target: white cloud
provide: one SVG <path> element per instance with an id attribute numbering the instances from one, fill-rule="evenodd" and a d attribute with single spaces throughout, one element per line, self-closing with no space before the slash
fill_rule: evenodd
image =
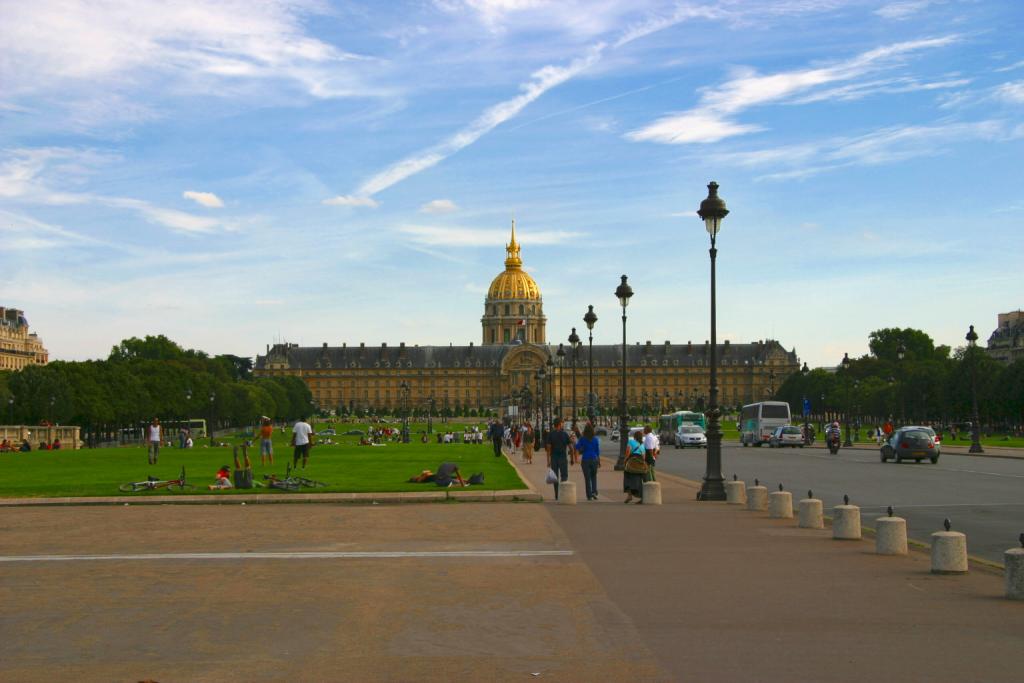
<path id="1" fill-rule="evenodd" d="M 442 213 L 450 213 L 458 210 L 457 206 L 452 200 L 446 199 L 437 199 L 426 203 L 420 207 L 419 211 L 423 213 L 435 214 Z"/>
<path id="2" fill-rule="evenodd" d="M 998 99 L 1015 104 L 1024 104 L 1024 81 L 1018 81 L 1005 83 L 999 86 L 995 91 L 995 95 Z"/>
<path id="3" fill-rule="evenodd" d="M 411 242 L 424 246 L 469 247 L 504 246 L 507 242 L 509 233 L 505 230 L 482 230 L 474 228 L 465 228 L 417 225 L 406 225 L 399 228 L 400 232 L 408 236 Z M 521 242 L 533 245 L 547 245 L 560 244 L 585 237 L 585 233 L 569 231 L 523 231 L 517 229 L 517 235 Z"/>
<path id="4" fill-rule="evenodd" d="M 183 197 L 191 200 L 203 206 L 210 208 L 222 208 L 224 205 L 223 201 L 214 193 L 187 190 L 183 193 Z"/>
<path id="5" fill-rule="evenodd" d="M 504 122 L 516 116 L 528 105 L 552 88 L 565 82 L 577 75 L 598 61 L 604 48 L 604 44 L 598 44 L 589 50 L 586 55 L 575 60 L 566 66 L 545 66 L 533 73 L 529 80 L 520 85 L 521 94 L 498 103 L 488 108 L 469 125 L 436 145 L 399 161 L 373 176 L 362 184 L 356 194 L 360 197 L 368 197 L 378 193 L 409 177 L 433 166 L 468 146 Z"/>
<path id="6" fill-rule="evenodd" d="M 922 11 L 932 4 L 932 0 L 905 0 L 907 1 L 893 3 L 885 5 L 875 10 L 875 14 L 884 18 L 894 20 L 905 20 Z"/>
<path id="7" fill-rule="evenodd" d="M 322 201 L 323 204 L 333 206 L 365 207 L 376 208 L 380 204 L 370 197 L 366 196 L 339 195 Z"/>
<path id="8" fill-rule="evenodd" d="M 995 69 L 996 72 L 1005 72 L 1022 68 L 1024 68 L 1024 60 L 1022 60 L 1012 64 L 1002 67 Z"/>
<path id="9" fill-rule="evenodd" d="M 662 117 L 651 124 L 626 134 L 627 139 L 635 141 L 648 141 L 669 144 L 685 144 L 713 142 L 726 138 L 763 130 L 762 126 L 738 123 L 732 120 L 735 115 L 751 107 L 782 102 L 821 86 L 840 81 L 849 81 L 873 71 L 891 66 L 896 59 L 912 52 L 948 45 L 959 40 L 955 35 L 938 38 L 910 41 L 884 46 L 859 54 L 848 60 L 828 66 L 762 75 L 749 68 L 739 69 L 731 79 L 717 87 L 704 89 L 698 105 L 690 110 Z"/>

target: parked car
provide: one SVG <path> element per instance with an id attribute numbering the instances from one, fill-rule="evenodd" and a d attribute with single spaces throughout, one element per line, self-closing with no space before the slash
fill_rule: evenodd
<path id="1" fill-rule="evenodd" d="M 704 431 L 700 426 L 684 424 L 680 426 L 675 435 L 675 444 L 677 449 L 689 447 L 700 448 L 702 447 L 707 448 L 707 439 Z"/>
<path id="2" fill-rule="evenodd" d="M 801 428 L 793 425 L 779 426 L 772 432 L 768 442 L 769 447 L 779 448 L 788 446 L 793 447 L 804 447 L 804 439 L 802 433 Z"/>
<path id="3" fill-rule="evenodd" d="M 936 438 L 935 432 L 929 427 L 909 426 L 897 429 L 883 445 L 880 450 L 880 456 L 883 463 L 891 459 L 899 463 L 907 459 L 912 459 L 918 462 L 924 459 L 929 459 L 933 464 L 938 462 L 940 455 L 940 444 Z"/>
<path id="4" fill-rule="evenodd" d="M 609 434 L 608 429 L 604 427 L 600 426 L 595 428 L 595 436 L 608 436 Z"/>

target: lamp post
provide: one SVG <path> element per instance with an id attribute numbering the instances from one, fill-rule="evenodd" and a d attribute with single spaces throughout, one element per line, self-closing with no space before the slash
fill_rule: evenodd
<path id="1" fill-rule="evenodd" d="M 729 212 L 724 201 L 718 195 L 718 184 L 713 181 L 708 184 L 708 196 L 703 200 L 697 213 L 704 222 L 710 238 L 710 303 L 711 307 L 710 370 L 710 404 L 706 413 L 708 417 L 706 471 L 698 499 L 718 501 L 726 499 L 723 478 L 721 472 L 721 445 L 722 435 L 719 420 L 717 373 L 716 285 L 716 259 L 717 255 L 716 238 L 722 222 Z"/>
<path id="2" fill-rule="evenodd" d="M 537 404 L 535 412 L 536 422 L 536 427 L 534 431 L 534 451 L 539 450 L 541 445 L 541 427 L 543 420 L 544 404 L 545 406 L 544 395 L 544 384 L 546 373 L 543 363 L 536 372 L 537 388 Z"/>
<path id="3" fill-rule="evenodd" d="M 901 425 L 906 423 L 905 409 L 904 382 L 902 362 L 906 355 L 906 348 L 902 342 L 901 342 L 897 348 L 897 357 L 900 377 L 899 382 L 898 389 L 900 397 L 901 421 Z"/>
<path id="4" fill-rule="evenodd" d="M 564 384 L 564 362 L 566 353 L 563 344 L 560 342 L 556 353 L 558 370 L 558 407 L 556 417 L 561 419 L 562 415 L 564 402 L 563 390 Z"/>
<path id="5" fill-rule="evenodd" d="M 623 274 L 619 285 L 615 291 L 615 295 L 618 299 L 622 310 L 622 361 L 620 408 L 620 444 L 618 457 L 614 470 L 622 470 L 624 466 L 628 437 L 628 409 L 626 391 L 627 364 L 626 325 L 627 319 L 626 310 L 633 292 L 627 281 L 627 275 Z"/>
<path id="6" fill-rule="evenodd" d="M 402 443 L 410 443 L 409 414 L 409 406 L 410 386 L 408 382 L 403 380 L 400 384 L 400 388 L 402 392 L 403 410 Z"/>
<path id="7" fill-rule="evenodd" d="M 810 446 L 809 415 L 809 408 L 807 405 L 806 391 L 803 397 L 802 411 L 804 414 L 804 442 L 805 446 Z M 800 371 L 803 378 L 805 378 L 805 383 L 810 371 L 806 362 L 805 361 Z"/>
<path id="8" fill-rule="evenodd" d="M 9 417 L 9 424 L 13 426 L 14 420 L 14 407 L 15 399 L 12 394 L 8 399 Z"/>
<path id="9" fill-rule="evenodd" d="M 845 447 L 852 447 L 853 443 L 851 438 L 850 425 L 850 384 L 849 377 L 846 376 L 844 381 L 846 393 L 845 417 L 844 421 L 846 434 L 844 444 Z M 844 353 L 844 356 L 841 362 L 841 366 L 844 372 L 844 375 L 848 375 L 851 364 L 848 353 Z"/>
<path id="10" fill-rule="evenodd" d="M 593 376 L 593 328 L 598 319 L 593 309 L 593 305 L 588 305 L 588 310 L 583 319 L 588 329 L 588 394 L 587 411 L 588 417 L 592 422 L 595 416 Z"/>
<path id="11" fill-rule="evenodd" d="M 581 341 L 577 333 L 575 327 L 572 327 L 568 340 L 572 349 L 572 426 L 575 431 L 577 424 L 577 396 L 576 371 L 578 352 Z"/>
<path id="12" fill-rule="evenodd" d="M 968 347 L 967 352 L 971 355 L 970 368 L 970 373 L 972 396 L 972 442 L 968 452 L 971 454 L 977 454 L 984 453 L 980 440 L 980 422 L 977 396 L 976 375 L 977 358 L 976 347 L 978 336 L 974 329 L 974 325 L 970 325 L 969 331 L 965 338 L 968 343 Z"/>
<path id="13" fill-rule="evenodd" d="M 211 390 L 209 395 L 210 405 L 210 417 L 209 434 L 210 446 L 214 446 L 214 428 L 215 414 L 214 412 L 216 396 L 215 391 Z"/>
<path id="14" fill-rule="evenodd" d="M 553 357 L 549 356 L 546 362 L 547 369 L 546 373 L 547 381 L 546 391 L 547 401 L 547 411 L 544 424 L 546 429 L 550 429 L 550 424 L 553 420 L 554 412 L 554 391 L 555 365 Z"/>
<path id="15" fill-rule="evenodd" d="M 432 435 L 432 418 L 434 410 L 435 402 L 435 398 L 431 395 L 428 400 L 428 408 L 427 433 Z"/>

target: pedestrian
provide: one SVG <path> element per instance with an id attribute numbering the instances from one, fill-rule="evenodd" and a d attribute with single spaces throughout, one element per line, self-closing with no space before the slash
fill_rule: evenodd
<path id="1" fill-rule="evenodd" d="M 629 465 L 630 458 L 645 463 L 645 455 L 643 443 L 637 440 L 636 435 L 631 435 L 627 441 L 626 450 L 626 462 L 623 471 L 623 491 L 628 494 L 624 503 L 628 504 L 637 498 L 636 503 L 642 503 L 643 495 L 643 485 L 646 474 L 645 472 L 631 472 Z"/>
<path id="2" fill-rule="evenodd" d="M 293 467 L 297 467 L 300 457 L 302 461 L 302 468 L 305 469 L 308 459 L 310 450 L 312 446 L 312 437 L 313 429 L 304 417 L 296 421 L 292 429 L 292 433 L 291 444 L 294 448 L 293 459 Z"/>
<path id="3" fill-rule="evenodd" d="M 576 441 L 575 450 L 579 455 L 580 463 L 584 478 L 587 500 L 598 500 L 597 472 L 600 467 L 600 454 L 599 441 L 595 434 L 593 425 L 589 422 L 585 426 L 582 436 Z"/>
<path id="4" fill-rule="evenodd" d="M 186 429 L 184 425 L 179 428 L 178 435 L 179 449 L 184 449 L 187 436 Z"/>
<path id="5" fill-rule="evenodd" d="M 273 433 L 273 428 L 272 423 L 269 417 L 263 417 L 261 421 L 260 434 L 260 445 L 261 465 L 266 465 L 269 459 L 269 464 L 273 465 L 273 445 L 272 441 Z"/>
<path id="6" fill-rule="evenodd" d="M 656 481 L 655 468 L 657 458 L 660 453 L 660 440 L 649 425 L 644 428 L 643 444 L 645 452 L 645 461 L 648 466 L 647 481 Z"/>
<path id="7" fill-rule="evenodd" d="M 500 421 L 496 419 L 491 421 L 488 430 L 488 435 L 492 443 L 495 457 L 500 457 L 502 453 L 502 446 L 505 432 L 504 427 Z"/>
<path id="8" fill-rule="evenodd" d="M 556 418 L 552 428 L 547 434 L 546 447 L 548 468 L 554 471 L 557 477 L 554 485 L 555 501 L 559 499 L 560 482 L 568 481 L 568 462 L 569 452 L 572 448 L 569 436 L 563 429 L 563 422 L 561 418 Z"/>
<path id="9" fill-rule="evenodd" d="M 150 425 L 146 427 L 146 431 L 147 451 L 149 464 L 153 465 L 157 464 L 158 457 L 161 443 L 161 427 L 159 419 L 154 416 Z"/>
<path id="10" fill-rule="evenodd" d="M 526 424 L 523 430 L 522 453 L 522 458 L 526 464 L 532 464 L 534 449 L 534 433 L 532 425 Z"/>

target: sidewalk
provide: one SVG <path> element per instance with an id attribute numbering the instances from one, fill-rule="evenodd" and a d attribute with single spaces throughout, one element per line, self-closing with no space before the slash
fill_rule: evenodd
<path id="1" fill-rule="evenodd" d="M 664 505 L 622 505 L 621 473 L 612 471 L 613 460 L 605 460 L 598 476 L 601 500 L 586 502 L 579 467 L 571 468 L 570 479 L 578 482 L 578 505 L 554 505 L 552 487 L 544 484 L 545 455 L 538 451 L 531 466 L 519 466 L 545 499 L 545 507 L 619 608 L 631 618 L 642 638 L 674 680 L 763 681 L 847 681 L 870 680 L 929 681 L 1013 680 L 1020 677 L 1018 659 L 1024 631 L 1024 604 L 1003 599 L 1003 576 L 977 566 L 963 576 L 931 575 L 929 555 L 913 551 L 906 557 L 875 556 L 873 541 L 833 541 L 830 530 L 799 530 L 795 520 L 772 520 L 763 512 L 747 512 L 745 507 L 694 501 L 699 485 L 670 475 L 660 474 Z M 863 525 L 871 527 L 873 519 L 864 515 Z"/>

